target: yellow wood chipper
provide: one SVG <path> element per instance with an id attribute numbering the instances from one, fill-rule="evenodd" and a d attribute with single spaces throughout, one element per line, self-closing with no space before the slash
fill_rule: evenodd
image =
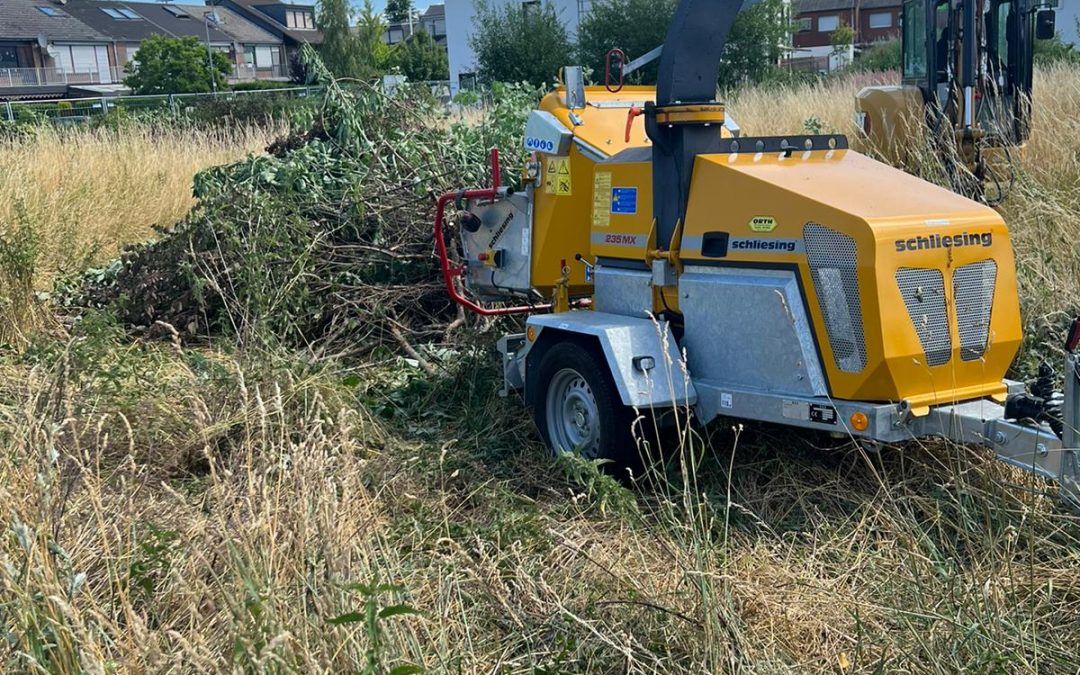
<path id="1" fill-rule="evenodd" d="M 445 194 L 438 204 L 434 231 L 448 291 L 457 302 L 480 314 L 528 313 L 524 332 L 499 339 L 506 391 L 522 391 L 546 444 L 555 452 L 574 451 L 621 466 L 633 466 L 638 452 L 630 426 L 639 413 L 663 422 L 665 410 L 691 410 L 701 424 L 721 416 L 830 432 L 873 446 L 936 437 L 989 446 L 1001 459 L 1058 482 L 1064 495 L 1080 497 L 1077 424 L 1080 419 L 1080 321 L 1069 336 L 1064 395 L 1054 393 L 1046 371 L 1034 391 L 1004 378 L 1022 340 L 1015 266 L 1007 225 L 993 209 L 850 150 L 844 135 L 745 136 L 715 98 L 715 81 L 724 41 L 741 3 L 722 0 L 681 0 L 661 53 L 657 87 L 584 87 L 580 69 L 566 67 L 562 84 L 528 118 L 523 141 L 534 157 L 521 190 L 500 185 L 497 154 L 493 153 L 493 186 Z"/>

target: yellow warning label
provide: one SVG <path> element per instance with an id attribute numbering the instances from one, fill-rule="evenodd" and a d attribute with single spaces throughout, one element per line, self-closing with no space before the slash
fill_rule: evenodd
<path id="1" fill-rule="evenodd" d="M 610 225 L 611 205 L 611 187 L 612 183 L 611 172 L 597 172 L 594 175 L 592 218 L 592 226 L 597 227 L 606 227 Z"/>
<path id="2" fill-rule="evenodd" d="M 755 232 L 771 232 L 777 227 L 777 223 L 776 219 L 770 216 L 756 216 L 750 219 L 749 224 L 750 229 Z"/>
<path id="3" fill-rule="evenodd" d="M 545 193 L 560 196 L 572 196 L 572 178 L 569 158 L 548 158 L 545 174 Z"/>

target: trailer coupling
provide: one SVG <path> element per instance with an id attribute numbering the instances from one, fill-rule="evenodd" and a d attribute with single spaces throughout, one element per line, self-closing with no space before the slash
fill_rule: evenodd
<path id="1" fill-rule="evenodd" d="M 1040 369 L 1039 378 L 1030 387 L 1030 391 L 1010 393 L 1004 406 L 985 400 L 968 402 L 936 408 L 925 418 L 923 434 L 941 436 L 960 442 L 981 444 L 992 449 L 1000 460 L 1057 483 L 1063 500 L 1074 509 L 1080 510 L 1080 351 L 1080 317 L 1073 324 L 1066 343 L 1064 388 L 1062 392 L 1053 392 L 1054 373 L 1046 364 Z"/>

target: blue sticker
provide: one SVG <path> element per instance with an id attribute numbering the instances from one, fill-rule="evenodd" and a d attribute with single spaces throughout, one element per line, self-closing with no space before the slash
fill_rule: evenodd
<path id="1" fill-rule="evenodd" d="M 638 192 L 637 188 L 613 187 L 611 190 L 611 213 L 618 214 L 636 214 L 637 210 L 637 196 Z"/>

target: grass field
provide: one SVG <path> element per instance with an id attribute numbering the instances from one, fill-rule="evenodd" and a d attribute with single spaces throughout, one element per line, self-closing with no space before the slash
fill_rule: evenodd
<path id="1" fill-rule="evenodd" d="M 481 324 L 431 376 L 386 350 L 360 362 L 316 359 L 305 353 L 186 347 L 178 340 L 133 340 L 103 317 L 89 317 L 75 334 L 57 324 L 0 357 L 0 519 L 0 581 L 1 661 L 9 672 L 407 672 L 406 663 L 433 673 L 972 672 L 1080 672 L 1080 521 L 1054 502 L 1008 485 L 1030 480 L 973 450 L 935 443 L 876 455 L 816 444 L 778 429 L 715 425 L 659 487 L 627 490 L 578 460 L 552 466 L 518 400 L 499 398 L 492 326 Z M 121 243 L 142 238 L 188 209 L 193 171 L 257 149 L 270 133 L 252 130 L 233 136 L 52 136 L 0 148 L 0 228 L 29 222 L 43 251 L 32 282 L 38 289 L 80 261 L 105 262 Z M 1039 72 L 1034 132 L 1013 197 L 1005 207 L 1020 264 L 1025 325 L 1044 335 L 1079 301 L 1080 249 L 1075 243 L 1080 198 L 1080 70 Z M 813 89 L 743 92 L 728 104 L 748 133 L 800 131 L 812 116 L 827 130 L 850 131 L 854 81 L 837 80 Z"/>
<path id="2" fill-rule="evenodd" d="M 104 127 L 92 131 L 40 128 L 31 141 L 0 144 L 6 168 L 0 175 L 0 222 L 9 227 L 23 223 L 33 228 L 41 249 L 38 258 L 38 284 L 45 287 L 59 273 L 79 271 L 88 264 L 111 260 L 123 245 L 152 236 L 153 225 L 173 225 L 193 206 L 191 179 L 199 169 L 236 160 L 250 152 L 260 152 L 281 130 L 250 127 L 231 130 L 198 130 L 131 126 L 118 132 Z"/>

